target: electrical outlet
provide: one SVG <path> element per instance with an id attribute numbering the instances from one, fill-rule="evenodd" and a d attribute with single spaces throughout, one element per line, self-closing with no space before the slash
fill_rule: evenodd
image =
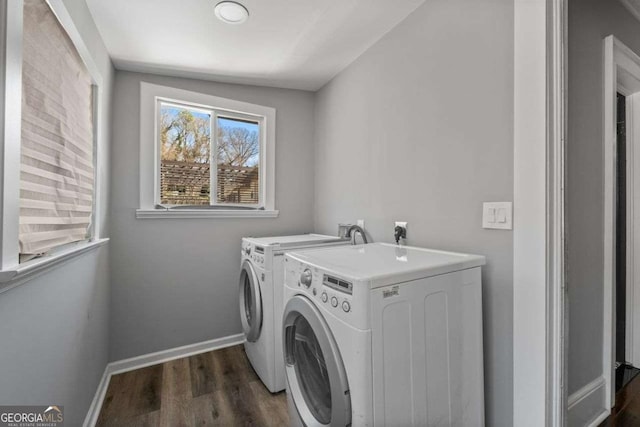
<path id="1" fill-rule="evenodd" d="M 362 219 L 358 219 L 357 221 L 357 225 L 363 229 L 365 228 L 365 221 Z"/>

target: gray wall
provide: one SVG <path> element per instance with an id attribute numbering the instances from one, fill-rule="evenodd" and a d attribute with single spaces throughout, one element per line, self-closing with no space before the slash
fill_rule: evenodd
<path id="1" fill-rule="evenodd" d="M 569 318 L 568 392 L 573 393 L 602 374 L 603 258 L 603 147 L 602 143 L 603 105 L 602 95 L 603 87 L 603 39 L 612 33 L 636 52 L 640 52 L 640 23 L 617 1 L 583 0 L 569 0 L 568 111 L 568 152 L 567 231 L 568 256 Z"/>
<path id="2" fill-rule="evenodd" d="M 487 426 L 508 426 L 512 425 L 512 232 L 481 229 L 482 201 L 512 201 L 513 194 L 513 1 L 507 0 L 474 2 L 461 0 L 433 0 L 427 2 L 384 37 L 318 93 L 316 108 L 315 224 L 318 232 L 334 232 L 336 223 L 364 219 L 367 230 L 375 241 L 393 241 L 394 220 L 408 221 L 408 244 L 412 245 L 483 254 L 488 258 L 483 274 L 485 364 Z"/>
<path id="3" fill-rule="evenodd" d="M 241 332 L 237 294 L 237 284 L 240 261 L 240 241 L 243 236 L 258 236 L 297 233 L 313 231 L 313 94 L 309 92 L 227 84 L 117 71 L 115 78 L 113 136 L 112 156 L 113 160 L 111 225 L 112 241 L 111 247 L 112 277 L 111 361 L 234 334 Z M 277 110 L 276 161 L 276 208 L 281 211 L 277 219 L 167 219 L 139 220 L 134 217 L 139 203 L 139 104 L 141 81 L 195 91 L 272 107 Z"/>
<path id="4" fill-rule="evenodd" d="M 82 424 L 106 366 L 109 347 L 108 342 L 109 293 L 108 250 L 104 245 L 95 252 L 85 254 L 46 274 L 0 295 L 0 340 L 2 347 L 0 354 L 0 405 L 64 405 L 66 423 L 70 426 L 78 426 Z"/>
<path id="5" fill-rule="evenodd" d="M 0 295 L 0 404 L 38 405 L 49 404 L 65 405 L 65 420 L 71 427 L 82 424 L 107 362 L 109 344 L 108 340 L 109 296 L 109 263 L 107 246 L 86 254 Z M 104 124 L 110 123 L 112 67 L 109 57 L 86 6 L 84 0 L 64 0 L 68 9 L 104 78 L 104 91 L 101 103 Z M 108 184 L 109 159 L 108 155 L 109 125 L 101 129 L 103 155 L 99 160 L 101 164 L 103 183 Z M 101 205 L 103 222 L 97 225 L 103 238 L 107 232 L 105 217 L 108 206 L 108 186 L 105 185 Z"/>

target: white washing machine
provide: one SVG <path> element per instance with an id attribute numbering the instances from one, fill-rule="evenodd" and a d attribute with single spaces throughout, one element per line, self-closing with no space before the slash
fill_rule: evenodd
<path id="1" fill-rule="evenodd" d="M 285 275 L 283 331 L 287 392 L 292 425 L 319 426 L 484 426 L 482 310 L 481 295 L 481 267 L 485 262 L 485 257 L 377 243 L 373 244 L 287 253 L 285 257 Z"/>
<path id="2" fill-rule="evenodd" d="M 254 369 L 265 385 L 272 392 L 277 392 L 285 389 L 284 368 L 281 335 L 284 278 L 283 261 L 284 252 L 288 250 L 351 244 L 349 240 L 336 237 L 316 234 L 255 238 L 242 238 L 242 257 L 239 287 L 241 321 L 246 338 L 245 351 Z"/>

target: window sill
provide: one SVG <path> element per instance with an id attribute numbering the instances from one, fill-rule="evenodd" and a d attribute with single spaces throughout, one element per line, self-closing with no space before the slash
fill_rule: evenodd
<path id="1" fill-rule="evenodd" d="M 276 218 L 279 214 L 279 210 L 235 210 L 227 209 L 215 210 L 195 209 L 191 210 L 185 209 L 176 210 L 154 209 L 138 209 L 136 212 L 136 219 L 187 219 L 210 218 Z"/>
<path id="2" fill-rule="evenodd" d="M 50 255 L 46 255 L 20 264 L 14 268 L 4 270 L 0 270 L 0 293 L 8 290 L 42 274 L 79 256 L 106 244 L 110 239 L 104 238 L 80 244 L 60 251 Z"/>

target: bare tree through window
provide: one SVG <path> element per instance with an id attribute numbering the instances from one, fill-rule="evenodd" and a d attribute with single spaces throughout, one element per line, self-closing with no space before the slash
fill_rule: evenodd
<path id="1" fill-rule="evenodd" d="M 165 103 L 161 103 L 159 114 L 159 136 L 161 148 L 161 203 L 171 205 L 247 204 L 256 206 L 259 202 L 260 126 L 257 122 L 232 117 L 218 116 L 216 120 L 217 137 L 212 141 L 211 130 L 213 112 Z M 213 204 L 211 198 L 211 155 L 212 143 L 215 145 L 216 174 L 215 178 L 216 192 Z"/>

